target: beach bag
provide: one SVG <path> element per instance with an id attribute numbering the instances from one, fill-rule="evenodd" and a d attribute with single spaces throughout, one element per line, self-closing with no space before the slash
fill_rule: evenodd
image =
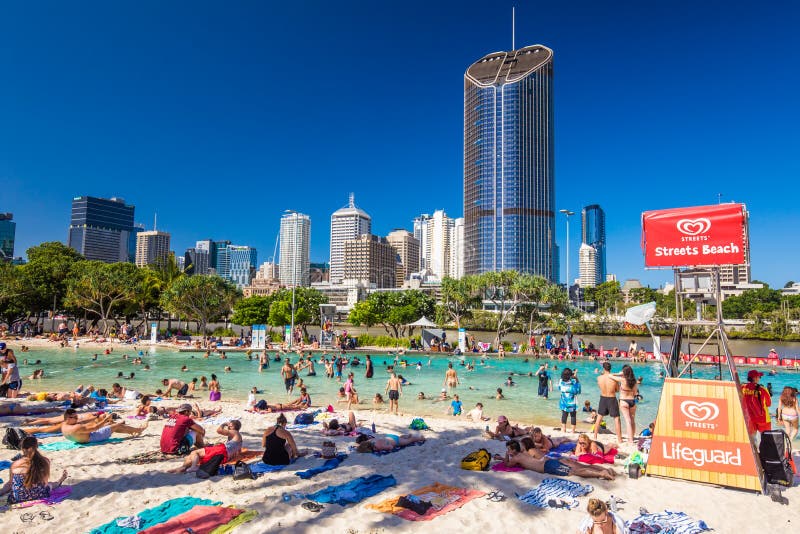
<path id="1" fill-rule="evenodd" d="M 770 430 L 761 433 L 761 440 L 759 448 L 759 455 L 764 472 L 768 483 L 779 484 L 785 486 L 792 486 L 794 475 L 796 470 L 791 457 L 792 446 L 787 434 L 782 430 Z"/>
<path id="2" fill-rule="evenodd" d="M 461 468 L 466 470 L 483 471 L 488 469 L 491 458 L 490 454 L 486 449 L 482 448 L 477 451 L 470 453 L 461 460 Z"/>
<path id="3" fill-rule="evenodd" d="M 238 461 L 234 467 L 233 475 L 233 479 L 236 480 L 255 479 L 256 477 L 252 472 L 250 466 L 246 463 L 242 461 Z"/>
<path id="4" fill-rule="evenodd" d="M 306 425 L 310 424 L 314 422 L 314 417 L 315 417 L 313 413 L 301 413 L 296 416 L 294 420 L 294 424 L 299 424 Z"/>
<path id="5" fill-rule="evenodd" d="M 336 457 L 337 451 L 336 444 L 332 441 L 324 441 L 322 444 L 322 458 L 329 459 Z"/>
<path id="6" fill-rule="evenodd" d="M 200 465 L 196 473 L 198 478 L 206 479 L 210 477 L 218 474 L 221 464 L 223 463 L 224 457 L 222 454 L 216 454 L 207 462 Z"/>
<path id="7" fill-rule="evenodd" d="M 429 430 L 430 428 L 425 422 L 422 418 L 416 418 L 414 419 L 413 419 L 409 427 L 410 429 L 417 430 Z"/>
<path id="8" fill-rule="evenodd" d="M 26 432 L 19 428 L 14 428 L 8 427 L 2 440 L 2 444 L 11 449 L 16 450 L 20 450 L 22 441 L 29 435 Z"/>

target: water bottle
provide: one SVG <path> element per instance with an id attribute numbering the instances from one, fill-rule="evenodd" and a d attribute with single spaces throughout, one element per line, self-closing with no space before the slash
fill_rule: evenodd
<path id="1" fill-rule="evenodd" d="M 373 434 L 377 433 L 376 432 L 376 427 L 374 421 L 373 421 L 371 425 L 371 429 Z"/>
<path id="2" fill-rule="evenodd" d="M 611 512 L 617 512 L 617 501 L 614 495 L 612 494 L 609 499 L 610 509 Z"/>
<path id="3" fill-rule="evenodd" d="M 490 429 L 489 425 L 486 425 L 485 429 L 485 433 L 486 431 L 487 433 L 491 430 Z"/>

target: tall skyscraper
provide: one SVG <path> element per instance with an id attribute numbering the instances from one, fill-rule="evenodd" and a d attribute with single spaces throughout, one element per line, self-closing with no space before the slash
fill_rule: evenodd
<path id="1" fill-rule="evenodd" d="M 185 273 L 188 275 L 199 274 L 208 274 L 209 270 L 209 254 L 208 250 L 201 250 L 195 247 L 186 249 L 184 256 Z"/>
<path id="2" fill-rule="evenodd" d="M 456 222 L 462 219 L 452 219 L 442 210 L 436 210 L 432 215 L 424 214 L 414 219 L 414 235 L 420 242 L 420 270 L 429 270 L 432 274 L 440 279 L 446 276 L 450 276 L 459 270 L 459 264 L 458 250 L 452 251 L 453 242 L 457 237 L 459 231 L 456 227 Z M 459 222 L 459 226 L 463 227 L 463 223 Z"/>
<path id="3" fill-rule="evenodd" d="M 404 229 L 396 229 L 389 233 L 386 238 L 387 242 L 391 245 L 396 254 L 396 270 L 395 281 L 396 287 L 402 287 L 404 283 L 408 278 L 410 274 L 417 271 L 419 267 L 419 262 L 420 250 L 419 241 L 408 231 Z"/>
<path id="4" fill-rule="evenodd" d="M 489 54 L 471 65 L 464 75 L 464 273 L 470 274 L 513 269 L 524 273 L 537 274 L 554 281 L 555 217 L 553 115 L 553 51 L 538 44 L 516 50 Z"/>
<path id="5" fill-rule="evenodd" d="M 213 269 L 216 273 L 216 248 L 212 239 L 206 239 L 197 241 L 194 249 L 198 255 L 205 254 L 206 257 L 205 262 L 205 269 L 200 268 L 202 260 L 198 260 L 193 274 L 209 274 Z"/>
<path id="6" fill-rule="evenodd" d="M 230 279 L 230 257 L 228 248 L 231 244 L 231 241 L 214 241 L 211 246 L 214 251 L 213 255 L 214 257 L 214 262 L 213 266 L 217 275 L 227 280 Z"/>
<path id="7" fill-rule="evenodd" d="M 603 282 L 598 276 L 597 270 L 599 261 L 597 259 L 598 253 L 595 247 L 586 243 L 582 243 L 579 250 L 579 272 L 580 286 L 584 288 L 589 287 L 595 287 Z M 572 284 L 572 281 L 568 280 L 567 285 L 569 288 Z"/>
<path id="8" fill-rule="evenodd" d="M 344 241 L 355 239 L 364 234 L 371 235 L 371 217 L 365 212 L 354 205 L 354 196 L 351 192 L 348 206 L 340 209 L 333 213 L 331 217 L 330 258 L 330 284 L 340 284 L 344 277 Z"/>
<path id="9" fill-rule="evenodd" d="M 251 246 L 228 245 L 227 249 L 227 253 L 229 261 L 229 274 L 227 279 L 234 283 L 240 288 L 250 285 L 252 277 L 254 278 L 257 265 L 257 250 Z"/>
<path id="10" fill-rule="evenodd" d="M 464 218 L 452 219 L 453 223 L 450 229 L 450 250 L 449 271 L 448 275 L 450 278 L 459 279 L 464 276 Z"/>
<path id="11" fill-rule="evenodd" d="M 396 288 L 396 260 L 397 254 L 394 248 L 389 243 L 386 238 L 368 234 L 363 234 L 357 238 L 345 242 L 345 249 L 344 280 L 365 283 L 371 287 L 380 288 Z"/>
<path id="12" fill-rule="evenodd" d="M 161 266 L 166 265 L 170 252 L 170 234 L 166 232 L 153 230 L 154 231 L 142 231 L 137 233 L 135 261 L 136 265 L 140 267 L 150 266 L 148 265 Z"/>
<path id="13" fill-rule="evenodd" d="M 135 257 L 135 241 L 131 238 L 135 232 L 134 223 L 134 206 L 126 205 L 123 199 L 117 198 L 106 199 L 87 196 L 73 198 L 68 240 L 68 246 L 76 250 L 87 259 L 103 261 L 108 263 L 133 261 Z"/>
<path id="14" fill-rule="evenodd" d="M 310 216 L 295 212 L 290 212 L 282 215 L 280 227 L 280 258 L 279 267 L 281 284 L 288 287 L 295 286 L 308 286 L 310 265 L 309 257 L 310 245 Z"/>
<path id="15" fill-rule="evenodd" d="M 604 282 L 606 277 L 606 243 L 605 214 L 601 207 L 596 204 L 586 206 L 582 210 L 582 242 L 592 246 L 596 252 L 596 266 L 594 270 L 596 275 L 596 281 L 594 285 L 598 285 Z M 583 277 L 581 277 L 582 283 L 583 286 Z"/>
<path id="16" fill-rule="evenodd" d="M 13 213 L 0 213 L 0 261 L 11 261 L 14 255 L 15 233 L 16 224 L 13 220 Z"/>

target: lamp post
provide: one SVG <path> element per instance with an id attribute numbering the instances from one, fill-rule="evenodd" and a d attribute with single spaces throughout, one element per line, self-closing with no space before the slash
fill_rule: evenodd
<path id="1" fill-rule="evenodd" d="M 559 213 L 563 213 L 566 217 L 566 283 L 568 298 L 568 302 L 570 298 L 569 292 L 570 288 L 570 280 L 569 257 L 569 218 L 576 213 L 566 209 L 561 209 Z"/>
<path id="2" fill-rule="evenodd" d="M 298 232 L 298 212 L 291 210 L 285 210 L 285 213 L 290 214 L 294 217 L 293 254 L 292 293 L 291 322 L 291 327 L 289 343 L 289 350 L 293 348 L 295 314 L 295 290 L 297 283 L 297 254 Z"/>

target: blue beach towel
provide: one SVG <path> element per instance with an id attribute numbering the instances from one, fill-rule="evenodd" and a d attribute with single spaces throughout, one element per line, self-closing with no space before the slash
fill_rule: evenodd
<path id="1" fill-rule="evenodd" d="M 61 432 L 56 432 L 52 433 L 35 433 L 32 435 L 38 439 L 43 439 L 53 437 L 60 437 L 62 436 Z"/>
<path id="2" fill-rule="evenodd" d="M 373 455 L 377 456 L 381 456 L 393 453 L 401 450 L 407 447 L 423 445 L 425 442 L 415 442 L 408 445 L 395 447 L 395 448 L 389 451 L 373 451 Z"/>
<path id="3" fill-rule="evenodd" d="M 368 477 L 360 477 L 341 485 L 328 487 L 315 493 L 306 495 L 306 498 L 313 501 L 323 503 L 334 503 L 344 506 L 351 503 L 357 503 L 364 499 L 377 494 L 389 487 L 396 486 L 396 479 L 391 475 L 387 476 L 379 475 L 372 475 Z"/>
<path id="4" fill-rule="evenodd" d="M 167 521 L 172 518 L 188 511 L 198 505 L 217 506 L 222 502 L 192 497 L 181 497 L 166 501 L 155 507 L 147 509 L 137 514 L 140 520 L 138 528 L 122 527 L 118 526 L 117 521 L 126 519 L 126 516 L 121 516 L 103 525 L 92 530 L 90 534 L 132 534 L 139 531 Z"/>
<path id="5" fill-rule="evenodd" d="M 86 443 L 77 443 L 69 441 L 60 441 L 51 443 L 47 443 L 39 446 L 39 450 L 46 451 L 55 451 L 70 450 L 78 448 L 94 446 L 122 442 L 123 438 L 111 438 L 100 442 Z"/>
<path id="6" fill-rule="evenodd" d="M 0 461 L 0 471 L 10 468 L 10 467 L 12 463 L 11 461 Z"/>
<path id="7" fill-rule="evenodd" d="M 348 454 L 340 453 L 334 458 L 329 459 L 321 466 L 303 471 L 296 472 L 295 475 L 299 476 L 302 479 L 309 479 L 320 473 L 334 469 L 339 466 L 342 461 L 347 458 Z"/>
<path id="8" fill-rule="evenodd" d="M 286 429 L 291 430 L 295 430 L 304 429 L 309 427 L 320 423 L 317 421 L 313 421 L 313 422 L 306 424 L 290 424 L 286 426 Z"/>
<path id="9" fill-rule="evenodd" d="M 524 502 L 542 508 L 550 508 L 547 501 L 553 499 L 561 500 L 567 503 L 569 508 L 575 508 L 579 504 L 576 497 L 584 496 L 592 492 L 594 488 L 590 485 L 585 485 L 564 479 L 547 478 L 541 484 L 524 494 L 517 497 Z"/>
<path id="10" fill-rule="evenodd" d="M 704 521 L 694 519 L 682 512 L 674 512 L 666 511 L 662 513 L 651 513 L 641 515 L 626 524 L 631 534 L 652 532 L 647 528 L 657 525 L 661 528 L 658 534 L 697 534 L 702 532 L 711 530 Z"/>
<path id="11" fill-rule="evenodd" d="M 252 473 L 256 474 L 279 471 L 288 466 L 286 465 L 272 465 L 266 464 L 261 461 L 259 461 L 249 464 Z"/>

